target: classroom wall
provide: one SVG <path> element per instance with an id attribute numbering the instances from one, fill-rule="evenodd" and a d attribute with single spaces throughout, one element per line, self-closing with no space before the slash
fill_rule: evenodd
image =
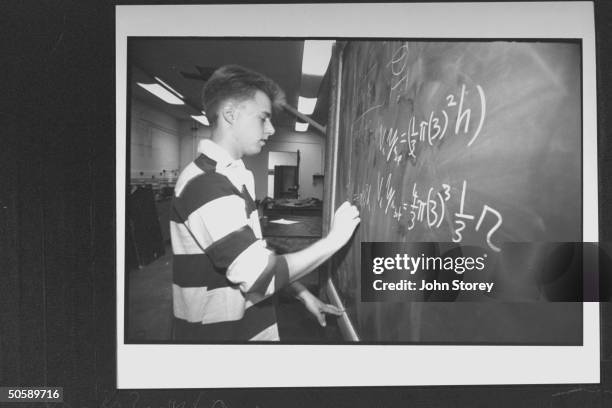
<path id="1" fill-rule="evenodd" d="M 131 178 L 149 178 L 153 175 L 158 179 L 162 170 L 170 171 L 179 168 L 179 122 L 173 117 L 147 105 L 137 99 L 133 99 L 131 106 L 130 164 L 130 172 Z"/>
<path id="2" fill-rule="evenodd" d="M 245 165 L 253 171 L 255 179 L 256 191 L 257 198 L 261 199 L 267 195 L 268 187 L 268 156 L 270 151 L 293 152 L 300 150 L 299 189 L 299 198 L 302 199 L 312 197 L 322 199 L 323 195 L 323 183 L 321 179 L 313 180 L 313 174 L 323 174 L 324 152 L 324 137 L 318 133 L 312 132 L 298 132 L 277 128 L 276 132 L 268 141 L 259 155 L 244 159 Z"/>
<path id="3" fill-rule="evenodd" d="M 191 120 L 181 120 L 179 123 L 179 168 L 181 170 L 188 164 L 196 158 L 197 154 L 197 147 L 200 140 L 210 137 L 210 128 L 207 127 Z"/>

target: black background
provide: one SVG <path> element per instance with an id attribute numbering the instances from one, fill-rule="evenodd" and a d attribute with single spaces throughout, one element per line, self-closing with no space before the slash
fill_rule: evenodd
<path id="1" fill-rule="evenodd" d="M 0 300 L 0 386 L 64 386 L 65 407 L 181 407 L 269 407 L 357 407 L 361 406 L 460 407 L 607 407 L 612 406 L 612 309 L 609 303 L 601 304 L 602 338 L 601 363 L 602 385 L 587 385 L 337 388 L 115 391 L 115 313 L 115 129 L 114 2 L 110 1 L 3 1 L 0 6 L 1 47 L 0 52 L 0 239 L 1 269 Z M 596 1 L 598 110 L 599 215 L 601 241 L 612 241 L 612 145 L 611 136 L 612 86 L 612 2 Z M 269 367 L 249 367 L 254 376 L 275 369 L 272 361 Z M 334 363 L 321 361 L 321 370 L 331 370 Z"/>

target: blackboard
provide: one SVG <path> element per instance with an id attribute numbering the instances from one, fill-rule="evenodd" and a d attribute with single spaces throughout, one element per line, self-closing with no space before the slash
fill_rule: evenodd
<path id="1" fill-rule="evenodd" d="M 364 303 L 360 301 L 360 243 L 366 241 L 417 242 L 453 242 L 480 246 L 498 252 L 502 242 L 578 241 L 582 239 L 580 42 L 493 41 L 349 41 L 337 47 L 334 109 L 333 159 L 328 162 L 335 177 L 330 205 L 337 207 L 346 199 L 359 205 L 362 222 L 350 245 L 335 257 L 331 267 L 332 281 L 361 340 L 366 341 L 531 344 L 580 344 L 582 307 L 578 304 L 538 304 Z"/>

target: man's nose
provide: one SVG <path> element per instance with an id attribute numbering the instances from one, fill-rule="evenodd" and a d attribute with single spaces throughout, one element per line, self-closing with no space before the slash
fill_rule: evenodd
<path id="1" fill-rule="evenodd" d="M 271 136 L 275 133 L 275 129 L 270 120 L 267 120 L 266 123 L 266 127 L 264 132 L 270 136 Z"/>

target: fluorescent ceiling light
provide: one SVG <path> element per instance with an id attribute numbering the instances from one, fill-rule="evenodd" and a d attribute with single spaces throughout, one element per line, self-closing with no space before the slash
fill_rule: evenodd
<path id="1" fill-rule="evenodd" d="M 307 130 L 309 124 L 307 123 L 296 122 L 295 126 L 295 130 L 301 132 L 303 132 Z"/>
<path id="2" fill-rule="evenodd" d="M 317 76 L 323 76 L 329 63 L 331 56 L 332 47 L 335 41 L 333 40 L 304 40 L 304 46 L 302 66 L 302 74 Z"/>
<path id="3" fill-rule="evenodd" d="M 137 84 L 153 94 L 164 101 L 169 104 L 176 105 L 184 105 L 184 102 L 171 92 L 159 84 L 146 84 L 138 82 Z"/>
<path id="4" fill-rule="evenodd" d="M 299 96 L 298 101 L 298 111 L 304 114 L 309 115 L 313 113 L 317 100 L 317 98 L 307 98 Z"/>
<path id="5" fill-rule="evenodd" d="M 184 99 L 183 95 L 178 92 L 165 82 L 158 77 L 154 77 L 154 79 L 160 83 L 169 90 L 178 96 L 179 98 Z"/>
<path id="6" fill-rule="evenodd" d="M 206 116 L 204 115 L 197 116 L 195 115 L 191 115 L 192 118 L 197 121 L 205 125 L 206 126 L 210 126 L 210 125 Z"/>

